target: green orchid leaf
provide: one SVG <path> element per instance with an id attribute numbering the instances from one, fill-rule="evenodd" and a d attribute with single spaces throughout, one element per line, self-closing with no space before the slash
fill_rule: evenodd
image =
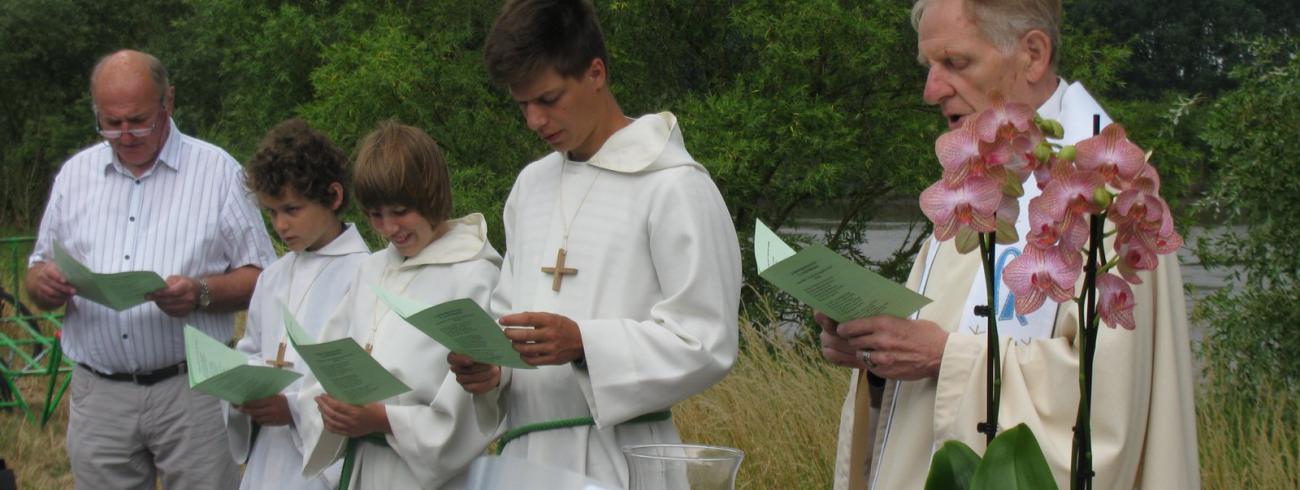
<path id="1" fill-rule="evenodd" d="M 944 443 L 942 447 L 934 454 L 925 486 L 925 490 L 965 490 L 970 488 L 971 479 L 980 461 L 979 457 L 970 447 L 959 441 L 951 440 Z"/>
<path id="2" fill-rule="evenodd" d="M 1054 479 L 1050 468 L 1032 431 L 1023 423 L 1003 432 L 993 439 L 972 478 L 971 489 L 1024 490 L 1049 490 L 1058 488 Z"/>

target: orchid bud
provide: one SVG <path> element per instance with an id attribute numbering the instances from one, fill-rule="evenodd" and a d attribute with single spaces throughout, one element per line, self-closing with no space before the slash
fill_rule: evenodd
<path id="1" fill-rule="evenodd" d="M 1076 154 L 1076 148 L 1072 145 L 1067 145 L 1062 148 L 1057 154 L 1057 159 L 1066 162 L 1071 162 L 1075 160 Z"/>
<path id="2" fill-rule="evenodd" d="M 1064 134 L 1064 130 L 1062 124 L 1058 121 L 1050 119 L 1046 121 L 1050 128 L 1044 131 L 1044 132 L 1054 139 L 1058 139 L 1062 138 Z"/>
<path id="3" fill-rule="evenodd" d="M 1099 207 L 1104 209 L 1109 207 L 1113 199 L 1114 195 L 1103 186 L 1095 189 L 1093 193 L 1093 200 Z"/>
<path id="4" fill-rule="evenodd" d="M 1035 158 L 1040 162 L 1046 162 L 1051 157 L 1052 149 L 1049 143 L 1042 141 L 1035 147 L 1034 152 Z"/>

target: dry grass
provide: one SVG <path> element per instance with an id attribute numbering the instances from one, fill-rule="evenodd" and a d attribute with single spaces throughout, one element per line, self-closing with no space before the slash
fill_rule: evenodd
<path id="1" fill-rule="evenodd" d="M 731 375 L 707 391 L 674 407 L 674 417 L 684 441 L 740 448 L 746 455 L 739 476 L 738 488 L 767 489 L 831 488 L 838 421 L 849 372 L 822 360 L 819 347 L 805 343 L 793 342 L 777 334 L 776 324 L 758 325 L 743 319 L 740 326 L 742 349 Z M 760 313 L 759 318 L 772 318 Z"/>
<path id="2" fill-rule="evenodd" d="M 1240 390 L 1224 377 L 1210 369 L 1197 392 L 1197 422 L 1203 487 L 1209 489 L 1300 489 L 1300 400 L 1294 392 L 1277 391 L 1268 386 L 1261 386 L 1248 390 Z M 1207 356 L 1213 355 L 1212 349 L 1205 349 Z M 1244 395 L 1245 391 L 1254 391 L 1255 395 Z"/>
<path id="3" fill-rule="evenodd" d="M 67 404 L 65 400 L 51 418 L 47 427 L 43 431 L 37 424 L 29 423 L 19 411 L 0 412 L 0 458 L 4 458 L 8 466 L 15 471 L 19 489 L 69 489 L 73 487 L 73 481 L 64 447 L 67 422 Z M 29 402 L 35 402 L 33 408 L 38 414 L 45 394 L 44 379 L 25 378 L 19 384 Z"/>

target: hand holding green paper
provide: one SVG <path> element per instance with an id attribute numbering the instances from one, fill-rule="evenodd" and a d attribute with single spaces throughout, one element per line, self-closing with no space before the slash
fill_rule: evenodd
<path id="1" fill-rule="evenodd" d="M 839 322 L 885 314 L 900 317 L 907 317 L 931 300 L 858 265 L 817 243 L 797 253 L 760 221 L 756 221 L 754 242 L 755 260 L 760 276 L 802 302 L 820 311 Z"/>
<path id="2" fill-rule="evenodd" d="M 191 388 L 238 405 L 278 394 L 302 375 L 290 370 L 248 364 L 245 356 L 187 324 L 184 333 L 188 378 Z"/>
<path id="3" fill-rule="evenodd" d="M 450 301 L 434 306 L 427 305 L 395 295 L 375 286 L 371 286 L 376 295 L 396 313 L 413 326 L 453 352 L 468 356 L 477 362 L 522 369 L 536 369 L 524 362 L 495 321 L 474 301 L 464 298 Z"/>
<path id="4" fill-rule="evenodd" d="M 367 353 L 350 336 L 326 342 L 316 343 L 314 338 L 306 333 L 288 309 L 281 305 L 287 336 L 300 356 L 327 393 L 337 400 L 354 405 L 362 405 L 383 400 L 411 390 Z"/>
<path id="5" fill-rule="evenodd" d="M 55 243 L 53 257 L 55 263 L 67 281 L 75 287 L 78 295 L 118 311 L 122 311 L 147 302 L 146 294 L 168 287 L 166 283 L 157 273 L 149 271 L 135 271 L 106 274 L 94 273 L 66 252 L 60 244 Z"/>

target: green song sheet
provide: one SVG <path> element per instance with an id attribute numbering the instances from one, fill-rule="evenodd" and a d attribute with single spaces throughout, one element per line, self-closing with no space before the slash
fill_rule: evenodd
<path id="1" fill-rule="evenodd" d="M 754 244 L 756 262 L 760 276 L 797 299 L 839 322 L 884 314 L 900 317 L 907 317 L 932 300 L 858 265 L 822 245 L 815 244 L 796 253 L 761 221 L 756 221 Z"/>
<path id="2" fill-rule="evenodd" d="M 354 405 L 362 405 L 386 399 L 412 390 L 394 376 L 367 353 L 351 338 L 347 337 L 326 342 L 316 343 L 314 338 L 305 332 L 293 315 L 282 303 L 281 307 L 288 336 L 298 354 L 309 367 L 326 392 L 337 400 Z"/>
<path id="3" fill-rule="evenodd" d="M 265 366 L 250 365 L 247 358 L 242 354 L 187 324 L 184 328 L 184 336 L 188 376 L 190 387 L 238 405 L 268 397 L 279 393 L 302 375 L 297 372 Z"/>
<path id="4" fill-rule="evenodd" d="M 106 274 L 93 273 L 87 267 L 67 253 L 60 244 L 54 243 L 54 261 L 66 280 L 76 288 L 77 295 L 118 311 L 122 311 L 149 301 L 144 295 L 167 287 L 166 282 L 156 273 L 149 271 L 137 271 Z"/>
<path id="5" fill-rule="evenodd" d="M 371 290 L 397 314 L 413 326 L 453 352 L 466 355 L 478 362 L 521 369 L 536 369 L 524 362 L 496 322 L 475 302 L 466 298 L 458 299 L 431 306 L 390 293 L 372 284 Z"/>

